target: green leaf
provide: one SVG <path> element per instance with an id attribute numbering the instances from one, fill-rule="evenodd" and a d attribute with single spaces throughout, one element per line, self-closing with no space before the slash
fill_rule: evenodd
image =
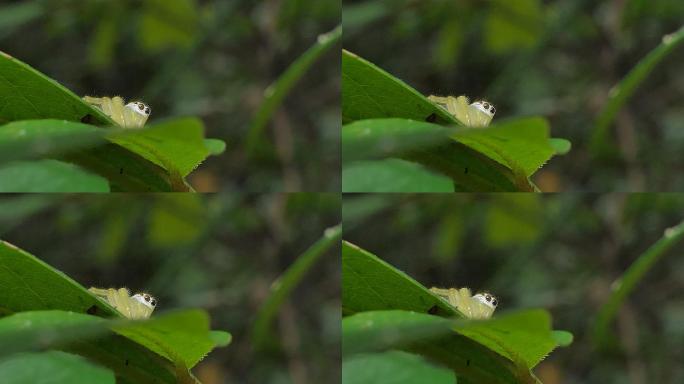
<path id="1" fill-rule="evenodd" d="M 481 153 L 514 171 L 520 168 L 528 178 L 548 161 L 555 152 L 550 143 L 548 122 L 544 118 L 534 117 L 532 118 L 522 118 L 503 121 L 484 129 L 473 129 L 456 132 L 453 137 L 459 142 Z"/>
<path id="2" fill-rule="evenodd" d="M 177 383 L 173 365 L 164 358 L 135 342 L 113 333 L 109 328 L 113 325 L 134 324 L 138 322 L 127 320 L 106 320 L 93 316 L 63 311 L 51 310 L 49 311 L 31 311 L 19 313 L 0 319 L 0 341 L 10 346 L 9 350 L 0 350 L 0 355 L 13 353 L 19 351 L 28 351 L 51 348 L 57 348 L 82 355 L 111 369 L 120 377 L 136 383 Z"/>
<path id="3" fill-rule="evenodd" d="M 533 368 L 555 348 L 558 344 L 552 333 L 550 315 L 544 310 L 536 309 L 509 313 L 500 315 L 486 321 L 471 321 L 462 327 L 457 328 L 457 332 L 487 347 L 514 362 L 522 361 L 528 369 Z"/>
<path id="4" fill-rule="evenodd" d="M 516 376 L 531 376 L 529 369 L 515 364 L 503 356 L 464 336 L 455 333 L 453 327 L 457 330 L 469 321 L 455 320 L 413 312 L 394 310 L 395 311 L 373 311 L 356 314 L 343 319 L 343 351 L 362 352 L 366 350 L 373 351 L 392 349 L 398 349 L 419 354 L 452 369 L 460 380 L 476 383 L 520 383 Z"/>
<path id="5" fill-rule="evenodd" d="M 166 169 L 172 173 L 177 171 L 183 177 L 187 176 L 193 170 L 210 154 L 204 142 L 204 126 L 200 119 L 194 118 L 179 118 L 151 125 L 141 130 L 136 130 L 127 135 L 110 139 L 113 142 L 121 146 L 159 166 Z"/>
<path id="6" fill-rule="evenodd" d="M 368 252 L 344 240 L 342 246 L 342 309 L 344 314 L 352 314 L 364 311 L 390 309 L 400 309 L 424 313 L 430 313 L 451 316 L 457 315 L 457 311 L 441 299 L 433 294 L 426 288 L 409 276 Z"/>
<path id="7" fill-rule="evenodd" d="M 390 351 L 385 353 L 357 355 L 344 360 L 342 366 L 342 384 L 351 384 L 381 383 L 390 384 L 410 384 L 422 382 L 436 384 L 456 384 L 456 378 L 453 371 L 430 363 L 420 356 L 400 351 Z"/>
<path id="8" fill-rule="evenodd" d="M 120 317 L 119 313 L 111 307 L 89 293 L 86 289 L 70 278 L 33 256 L 4 241 L 0 241 L 0 312 L 9 313 L 34 310 L 50 310 L 54 309 L 82 313 L 93 313 L 98 315 Z"/>
<path id="9" fill-rule="evenodd" d="M 554 148 L 556 156 L 557 155 L 565 155 L 571 150 L 572 146 L 571 142 L 567 140 L 558 138 L 551 138 L 550 141 L 551 146 Z"/>
<path id="10" fill-rule="evenodd" d="M 204 139 L 204 142 L 209 154 L 214 155 L 219 155 L 225 152 L 226 147 L 226 143 L 222 140 L 218 139 Z"/>
<path id="11" fill-rule="evenodd" d="M 109 131 L 90 125 L 63 120 L 45 119 L 47 120 L 28 120 L 13 122 L 0 126 L 0 163 L 10 161 L 59 154 L 78 149 L 92 147 L 100 143 L 106 143 L 105 136 Z"/>
<path id="12" fill-rule="evenodd" d="M 359 120 L 343 126 L 341 135 L 342 143 L 342 158 L 343 162 L 386 157 L 410 150 L 431 146 L 449 141 L 449 135 L 454 133 L 454 129 L 449 129 L 439 125 L 405 119 L 387 118 L 389 119 L 373 119 Z"/>
<path id="13" fill-rule="evenodd" d="M 0 352 L 0 358 L 18 352 L 38 350 L 60 345 L 66 345 L 72 342 L 98 338 L 111 332 L 108 328 L 109 323 L 106 319 L 79 313 L 55 310 L 48 310 L 44 311 L 29 311 L 21 312 L 0 318 L 0 345 L 4 345 Z"/>
<path id="14" fill-rule="evenodd" d="M 343 162 L 387 156 L 395 156 L 416 162 L 452 178 L 457 191 L 469 192 L 484 191 L 535 191 L 534 187 L 527 179 L 557 152 L 550 139 L 548 122 L 542 118 L 522 118 L 500 122 L 484 129 L 451 129 L 451 136 L 456 143 L 445 143 L 439 147 L 434 145 L 443 143 L 439 134 L 450 131 L 440 130 L 437 125 L 461 126 L 459 122 L 442 108 L 437 106 L 415 89 L 369 62 L 347 51 L 343 51 L 342 73 L 343 79 L 342 89 L 343 123 L 348 123 L 343 129 Z M 421 137 L 421 129 L 426 136 Z"/>
<path id="15" fill-rule="evenodd" d="M 522 170 L 518 170 L 517 174 L 513 173 L 508 167 L 504 166 L 482 154 L 460 143 L 454 142 L 439 147 L 416 151 L 403 155 L 405 159 L 419 163 L 430 169 L 450 177 L 454 183 L 454 187 L 457 192 L 498 192 L 531 191 L 534 190 L 528 179 L 522 174 Z"/>
<path id="16" fill-rule="evenodd" d="M 37 346 L 48 347 L 53 343 L 61 345 L 78 338 L 78 343 L 68 343 L 69 350 L 91 357 L 118 372 L 122 370 L 135 376 L 152 369 L 143 364 L 156 364 L 161 373 L 169 371 L 163 361 L 158 361 L 157 356 L 162 356 L 176 365 L 176 371 L 183 372 L 192 367 L 217 345 L 229 342 L 230 335 L 209 333 L 209 317 L 204 311 L 194 310 L 172 313 L 142 321 L 121 320 L 122 315 L 102 300 L 98 299 L 77 283 L 36 258 L 3 241 L 0 245 L 0 300 L 2 313 L 23 312 L 0 320 L 0 341 L 10 341 L 14 348 L 32 349 Z M 100 334 L 104 326 L 125 337 L 129 342 L 112 335 L 103 340 L 93 340 L 89 338 Z M 83 315 L 82 313 L 111 317 L 117 319 L 104 323 L 99 317 Z M 146 355 L 133 364 L 131 355 Z"/>
<path id="17" fill-rule="evenodd" d="M 185 310 L 187 311 L 166 314 L 138 324 L 112 327 L 117 333 L 144 346 L 175 363 L 179 360 L 188 368 L 192 368 L 210 352 L 216 344 L 209 331 L 209 318 L 206 312 L 199 310 Z"/>
<path id="18" fill-rule="evenodd" d="M 63 155 L 63 159 L 78 165 L 109 180 L 112 191 L 141 192 L 157 192 L 188 191 L 189 189 L 178 173 L 173 177 L 163 168 L 120 146 L 113 144 L 108 144 L 96 148 L 78 151 Z"/>
<path id="19" fill-rule="evenodd" d="M 572 344 L 573 340 L 574 340 L 574 336 L 572 333 L 565 331 L 554 330 L 553 332 L 552 330 L 552 336 L 556 341 L 557 345 L 561 347 L 566 347 Z"/>
<path id="20" fill-rule="evenodd" d="M 140 130 L 110 131 L 98 132 L 91 126 L 57 121 L 86 122 L 97 125 L 117 126 L 116 124 L 98 109 L 86 103 L 80 98 L 53 80 L 6 54 L 0 53 L 0 124 L 17 120 L 43 120 L 2 127 L 8 130 L 4 133 L 0 130 L 0 162 L 28 157 L 59 155 L 108 179 L 113 190 L 140 191 L 190 191 L 189 187 L 183 179 L 209 155 L 209 150 L 219 154 L 223 147 L 217 140 L 205 144 L 202 123 L 196 118 L 177 119 L 152 125 Z M 102 141 L 105 134 L 109 140 L 128 150 L 124 151 L 107 145 L 89 150 Z"/>
<path id="21" fill-rule="evenodd" d="M 344 318 L 342 322 L 342 352 L 344 356 L 360 353 L 381 351 L 411 344 L 422 340 L 449 335 L 453 333 L 454 320 L 446 318 L 408 311 L 389 310 L 381 311 L 365 311 Z"/>
<path id="22" fill-rule="evenodd" d="M 0 113 L 0 124 L 18 120 L 49 119 L 58 119 L 79 122 L 85 120 L 92 124 L 114 126 L 116 124 L 98 109 L 83 102 L 81 98 L 58 83 L 24 63 L 1 51 L 0 52 Z"/>
<path id="23" fill-rule="evenodd" d="M 58 192 L 70 193 L 99 192 L 110 192 L 108 181 L 100 176 L 89 173 L 77 166 L 55 160 L 45 159 L 47 160 L 13 162 L 0 166 L 0 193 L 13 192 L 53 193 Z"/>
<path id="24" fill-rule="evenodd" d="M 458 121 L 443 109 L 430 102 L 420 93 L 400 80 L 371 63 L 350 52 L 343 50 L 342 55 L 342 120 L 344 125 L 357 120 L 380 118 L 404 118 L 423 122 L 430 121 L 444 125 L 459 125 Z"/>
<path id="25" fill-rule="evenodd" d="M 191 368 L 216 346 L 224 346 L 230 343 L 231 337 L 229 332 L 209 331 L 209 318 L 205 311 L 191 310 L 170 313 L 143 321 L 125 320 L 120 319 L 108 320 L 93 316 L 70 312 L 52 310 L 22 312 L 0 319 L 0 342 L 10 347 L 0 351 L 0 356 L 18 352 L 55 347 L 80 353 L 95 360 L 104 359 L 103 363 L 120 373 L 132 376 L 139 375 L 141 370 L 148 370 L 161 376 L 170 374 L 169 362 L 175 363 L 178 369 Z M 139 362 L 125 362 L 129 354 L 142 354 L 147 356 Z M 112 363 L 116 358 L 124 363 L 122 368 Z M 165 357 L 167 361 L 159 360 L 159 356 Z M 115 334 L 123 336 L 128 340 L 123 340 Z"/>
<path id="26" fill-rule="evenodd" d="M 100 383 L 105 384 L 112 384 L 116 383 L 114 374 L 110 370 L 94 365 L 82 357 L 58 351 L 49 351 L 47 352 L 20 354 L 0 362 L 0 375 L 4 384 L 23 384 L 27 383 L 38 384 L 61 384 L 65 383 L 80 384 Z"/>
<path id="27" fill-rule="evenodd" d="M 343 321 L 343 354 L 348 354 L 398 348 L 411 352 L 420 353 L 455 370 L 459 375 L 473 382 L 525 382 L 534 378 L 530 370 L 561 342 L 567 344 L 569 333 L 552 333 L 549 313 L 542 310 L 529 310 L 496 315 L 489 320 L 468 320 L 442 299 L 435 296 L 425 287 L 408 276 L 375 256 L 347 242 L 343 242 L 342 257 L 343 276 L 342 287 L 343 314 L 348 315 Z"/>
<path id="28" fill-rule="evenodd" d="M 368 193 L 405 192 L 409 193 L 432 192 L 454 192 L 453 180 L 440 174 L 435 173 L 419 164 L 399 159 L 390 158 L 385 160 L 369 161 L 359 161 L 346 163 L 343 167 L 342 174 L 342 189 L 343 193 L 364 192 Z"/>
<path id="29" fill-rule="evenodd" d="M 210 337 L 214 342 L 215 347 L 224 347 L 230 344 L 232 340 L 232 336 L 229 332 L 221 331 L 210 331 Z"/>

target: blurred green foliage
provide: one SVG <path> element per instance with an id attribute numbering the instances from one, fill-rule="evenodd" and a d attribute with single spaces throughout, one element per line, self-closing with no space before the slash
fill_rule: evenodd
<path id="1" fill-rule="evenodd" d="M 607 303 L 628 267 L 643 261 L 647 249 L 664 237 L 667 229 L 682 222 L 684 194 L 566 194 L 557 195 L 507 194 L 395 195 L 345 196 L 343 203 L 344 238 L 382 258 L 428 287 L 469 287 L 474 290 L 489 290 L 500 298 L 497 313 L 526 308 L 545 308 L 552 314 L 554 328 L 565 329 L 575 335 L 575 342 L 568 348 L 557 350 L 536 368 L 535 372 L 545 384 L 566 383 L 676 382 L 684 380 L 684 369 L 680 363 L 684 342 L 684 303 L 681 299 L 684 269 L 683 249 L 681 241 L 672 247 L 640 276 L 608 326 L 614 337 L 609 345 L 598 345 L 592 334 L 599 313 Z"/>
<path id="2" fill-rule="evenodd" d="M 684 177 L 672 171 L 683 166 L 684 136 L 684 82 L 680 73 L 684 50 L 680 45 L 659 63 L 651 74 L 643 79 L 635 93 L 619 111 L 609 128 L 607 142 L 616 150 L 607 152 L 590 145 L 597 121 L 608 102 L 611 90 L 651 51 L 660 45 L 664 37 L 678 30 L 684 19 L 684 2 L 677 0 L 629 0 L 617 2 L 581 0 L 500 0 L 484 1 L 462 0 L 390 0 L 368 1 L 346 0 L 343 7 L 344 47 L 384 69 L 426 94 L 466 94 L 474 98 L 486 98 L 497 106 L 496 120 L 507 117 L 541 115 L 550 119 L 552 136 L 567 138 L 574 145 L 568 156 L 553 159 L 532 180 L 544 191 L 571 190 L 604 191 L 666 191 L 684 189 Z"/>
<path id="3" fill-rule="evenodd" d="M 192 371 L 206 384 L 234 382 L 256 383 L 333 382 L 340 377 L 340 284 L 339 245 L 329 249 L 307 270 L 278 309 L 270 327 L 271 336 L 261 348 L 256 349 L 250 337 L 258 311 L 270 296 L 274 282 L 313 244 L 324 236 L 325 230 L 340 223 L 340 196 L 335 194 L 294 194 L 252 195 L 230 194 L 202 195 L 180 194 L 119 194 L 107 196 L 85 195 L 27 195 L 0 197 L 0 238 L 25 249 L 85 286 L 113 287 L 126 286 L 132 290 L 145 290 L 155 295 L 159 301 L 155 314 L 160 315 L 169 310 L 191 307 L 209 311 L 213 329 L 229 329 L 234 338 L 230 346 L 215 350 Z"/>
<path id="4" fill-rule="evenodd" d="M 283 106 L 274 112 L 269 126 L 256 143 L 257 155 L 248 155 L 245 144 L 250 124 L 264 98 L 266 89 L 301 55 L 317 41 L 318 36 L 331 30 L 340 22 L 340 2 L 331 0 L 242 1 L 178 0 L 123 1 L 29 0 L 25 1 L 3 1 L 0 5 L 0 48 L 34 67 L 80 95 L 104 96 L 120 95 L 127 99 L 142 99 L 153 107 L 151 120 L 188 115 L 201 117 L 207 128 L 207 136 L 226 140 L 227 148 L 224 155 L 209 159 L 188 181 L 200 191 L 229 190 L 276 191 L 332 191 L 339 188 L 339 50 L 331 50 L 314 63 L 285 98 Z"/>

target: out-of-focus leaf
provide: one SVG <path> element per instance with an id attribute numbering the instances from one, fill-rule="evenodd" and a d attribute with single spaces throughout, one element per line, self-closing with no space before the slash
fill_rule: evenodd
<path id="1" fill-rule="evenodd" d="M 17 3 L 11 3 L 6 5 L 0 6 L 0 39 L 11 34 L 18 28 L 36 19 L 44 14 L 45 10 L 42 2 L 34 0 L 35 1 L 24 1 Z"/>
<path id="2" fill-rule="evenodd" d="M 485 24 L 485 42 L 488 49 L 496 53 L 505 53 L 534 47 L 541 37 L 544 26 L 544 14 L 539 0 L 517 0 L 513 2 L 505 0 L 492 0 L 491 5 L 491 11 L 487 13 L 487 18 Z"/>
<path id="3" fill-rule="evenodd" d="M 200 23 L 198 7 L 195 0 L 176 0 L 172 1 L 158 0 L 148 0 L 143 3 L 139 35 L 143 47 L 151 51 L 159 51 L 172 48 L 190 48 L 195 41 Z"/>
<path id="4" fill-rule="evenodd" d="M 99 383 L 104 384 L 112 384 L 116 382 L 113 372 L 105 368 L 100 367 L 79 356 L 59 351 L 47 351 L 49 352 L 19 354 L 0 362 L 0 375 L 4 384 L 60 384 L 64 383 L 83 384 Z"/>
<path id="5" fill-rule="evenodd" d="M 551 146 L 554 148 L 556 156 L 557 155 L 565 155 L 571 150 L 572 146 L 571 142 L 567 140 L 558 138 L 551 138 L 550 141 Z"/>
<path id="6" fill-rule="evenodd" d="M 301 77 L 303 77 L 312 65 L 331 48 L 335 46 L 341 39 L 342 35 L 342 26 L 340 25 L 330 32 L 320 35 L 315 43 L 286 69 L 276 82 L 269 86 L 265 91 L 265 98 L 255 115 L 252 121 L 246 141 L 248 152 L 254 153 L 261 138 L 262 131 L 287 94 Z"/>
<path id="7" fill-rule="evenodd" d="M 359 120 L 343 126 L 341 135 L 342 141 L 342 158 L 343 162 L 376 158 L 399 154 L 405 151 L 430 146 L 449 141 L 449 135 L 454 133 L 454 129 L 449 129 L 442 126 L 408 119 L 401 119 L 390 118 L 386 119 L 371 119 Z"/>
<path id="8" fill-rule="evenodd" d="M 618 113 L 637 89 L 647 78 L 657 65 L 679 46 L 684 42 L 684 25 L 679 30 L 671 34 L 664 36 L 661 43 L 639 62 L 611 91 L 607 102 L 597 120 L 592 133 L 591 144 L 592 151 L 594 155 L 600 155 L 613 149 L 614 145 L 610 144 L 607 139 L 608 135 L 608 131 Z"/>
<path id="9" fill-rule="evenodd" d="M 0 126 L 0 163 L 8 161 L 25 159 L 51 155 L 57 155 L 82 148 L 92 147 L 100 143 L 106 143 L 105 135 L 112 132 L 94 126 L 71 121 L 46 119 L 47 120 L 27 120 L 13 122 Z"/>
<path id="10" fill-rule="evenodd" d="M 328 250 L 338 244 L 342 234 L 342 228 L 341 224 L 325 230 L 322 237 L 315 242 L 304 252 L 294 262 L 273 285 L 271 295 L 261 307 L 256 317 L 252 331 L 252 339 L 254 344 L 258 347 L 262 347 L 268 339 L 269 334 L 269 325 L 284 301 L 288 296 L 301 281 L 307 272 L 325 255 L 330 253 Z"/>
<path id="11" fill-rule="evenodd" d="M 399 159 L 390 159 L 371 161 L 359 161 L 346 163 L 342 171 L 342 191 L 346 193 L 361 192 L 374 193 L 401 192 L 413 193 L 428 192 L 454 192 L 454 186 L 453 181 L 447 177 L 433 172 L 418 164 Z"/>
<path id="12" fill-rule="evenodd" d="M 207 149 L 211 155 L 219 155 L 225 152 L 226 147 L 226 143 L 222 140 L 216 139 L 204 139 L 204 142 Z"/>
<path id="13" fill-rule="evenodd" d="M 405 384 L 411 384 L 421 382 L 437 384 L 456 384 L 456 378 L 453 371 L 443 367 L 438 366 L 427 361 L 421 356 L 400 351 L 390 351 L 385 353 L 369 354 L 361 354 L 344 359 L 342 366 L 342 384 L 351 384 L 380 383 Z"/>
<path id="14" fill-rule="evenodd" d="M 206 221 L 207 209 L 202 199 L 199 195 L 195 195 L 189 196 L 181 194 L 166 194 L 158 197 L 152 207 L 149 223 L 148 233 L 148 237 L 151 243 L 157 247 L 170 248 L 189 245 L 199 237 L 205 230 L 207 223 Z"/>
<path id="15" fill-rule="evenodd" d="M 109 184 L 107 180 L 97 175 L 92 174 L 75 165 L 55 160 L 45 160 L 11 162 L 0 166 L 0 193 L 14 192 L 33 193 L 50 193 L 61 192 L 65 193 L 110 192 Z"/>

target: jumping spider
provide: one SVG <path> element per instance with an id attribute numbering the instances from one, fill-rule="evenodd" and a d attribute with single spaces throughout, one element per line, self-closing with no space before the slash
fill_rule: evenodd
<path id="1" fill-rule="evenodd" d="M 101 110 L 105 114 L 111 118 L 120 126 L 124 128 L 142 128 L 145 124 L 151 112 L 150 107 L 145 103 L 138 101 L 134 101 L 124 105 L 124 101 L 119 95 L 112 98 L 106 97 L 97 98 L 95 97 L 86 96 L 82 98 L 85 102 L 94 106 Z"/>

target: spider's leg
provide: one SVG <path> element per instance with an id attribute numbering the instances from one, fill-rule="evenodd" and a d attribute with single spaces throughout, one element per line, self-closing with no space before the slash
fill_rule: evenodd
<path id="1" fill-rule="evenodd" d="M 118 290 L 112 290 L 112 298 L 115 303 L 115 308 L 123 315 L 128 318 L 130 318 L 130 308 L 127 302 L 127 298 L 129 297 L 129 291 L 125 288 L 121 288 Z"/>
<path id="2" fill-rule="evenodd" d="M 125 107 L 124 100 L 120 97 L 117 96 L 112 99 L 112 112 L 116 117 L 116 121 L 119 122 L 122 127 L 127 127 L 127 122 L 125 116 Z"/>
<path id="3" fill-rule="evenodd" d="M 467 288 L 461 288 L 459 289 L 454 289 L 453 294 L 456 308 L 468 318 L 472 318 L 473 314 L 473 310 L 471 300 L 471 291 Z"/>
<path id="4" fill-rule="evenodd" d="M 83 99 L 86 103 L 96 106 L 101 107 L 101 106 L 103 102 L 103 98 L 92 97 L 88 96 L 84 96 Z"/>
<path id="5" fill-rule="evenodd" d="M 448 97 L 444 97 L 432 95 L 428 95 L 427 99 L 436 104 L 437 104 L 445 109 L 447 109 L 447 103 Z"/>
<path id="6" fill-rule="evenodd" d="M 471 126 L 472 122 L 468 113 L 469 101 L 467 97 L 463 96 L 456 97 L 458 98 L 449 97 L 448 109 L 451 114 L 458 120 L 462 123 L 467 126 Z"/>
<path id="7" fill-rule="evenodd" d="M 448 297 L 449 289 L 445 289 L 433 287 L 429 289 L 431 290 L 430 291 L 435 294 L 446 299 L 448 299 Z"/>
<path id="8" fill-rule="evenodd" d="M 92 287 L 87 290 L 96 296 L 105 299 L 107 298 L 108 291 L 107 289 L 103 289 Z"/>

